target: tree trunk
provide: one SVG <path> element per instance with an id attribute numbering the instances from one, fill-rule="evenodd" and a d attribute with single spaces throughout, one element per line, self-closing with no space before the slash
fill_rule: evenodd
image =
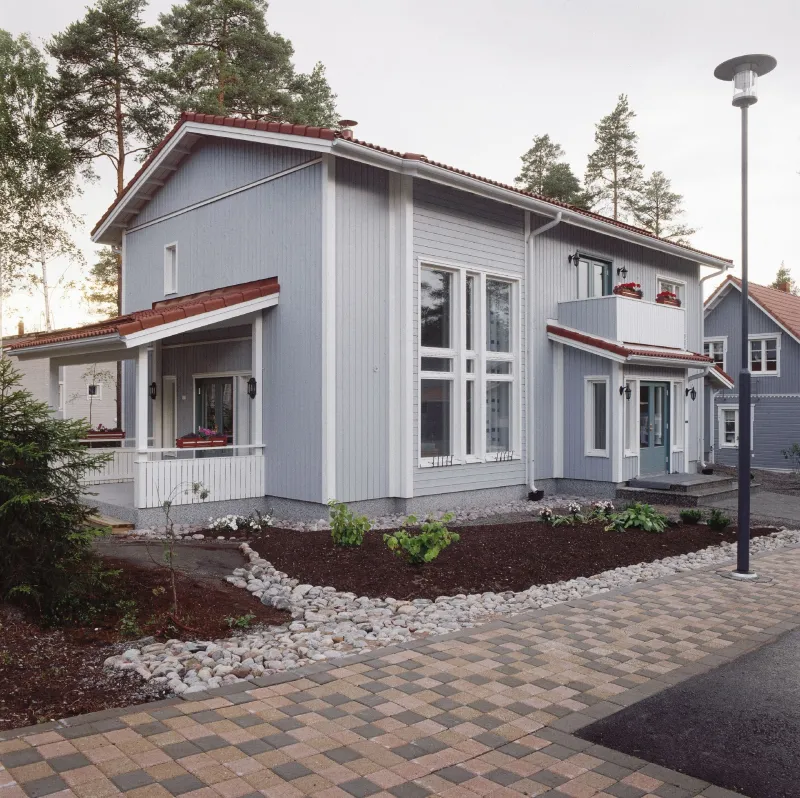
<path id="1" fill-rule="evenodd" d="M 48 284 L 46 259 L 43 255 L 41 259 L 42 283 L 42 287 L 44 298 L 45 328 L 48 332 L 52 330 L 52 322 L 51 318 L 49 285 Z"/>

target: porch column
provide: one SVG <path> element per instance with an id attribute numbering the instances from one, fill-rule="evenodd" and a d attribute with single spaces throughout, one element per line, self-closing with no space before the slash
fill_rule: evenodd
<path id="1" fill-rule="evenodd" d="M 60 412 L 59 403 L 59 395 L 60 367 L 55 359 L 49 359 L 49 394 L 48 401 L 51 408 L 54 411 L 57 418 L 63 418 L 63 412 Z"/>
<path id="2" fill-rule="evenodd" d="M 156 399 L 153 403 L 153 431 L 154 447 L 159 448 L 163 447 L 162 434 L 162 413 L 161 411 L 163 399 L 162 384 L 162 370 L 161 359 L 162 361 L 161 341 L 155 341 L 153 344 L 152 355 L 152 379 L 157 385 Z M 160 454 L 156 459 L 161 459 Z"/>
<path id="3" fill-rule="evenodd" d="M 138 347 L 136 363 L 135 419 L 136 446 L 137 450 L 134 485 L 135 508 L 144 506 L 145 475 L 147 459 L 148 437 L 148 406 L 150 401 L 148 390 L 148 345 L 142 345 Z"/>
<path id="4" fill-rule="evenodd" d="M 256 396 L 252 401 L 252 414 L 251 443 L 260 445 L 264 443 L 263 438 L 264 377 L 263 364 L 263 312 L 259 311 L 252 322 L 251 363 L 252 376 L 257 380 Z M 259 449 L 247 453 L 264 454 L 264 450 Z"/>

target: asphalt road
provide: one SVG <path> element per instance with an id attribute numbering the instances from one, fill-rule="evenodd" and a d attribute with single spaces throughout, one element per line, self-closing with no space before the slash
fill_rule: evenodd
<path id="1" fill-rule="evenodd" d="M 755 798 L 800 798 L 800 634 L 799 630 L 785 634 L 776 641 L 719 668 L 673 687 L 582 729 L 577 736 Z"/>

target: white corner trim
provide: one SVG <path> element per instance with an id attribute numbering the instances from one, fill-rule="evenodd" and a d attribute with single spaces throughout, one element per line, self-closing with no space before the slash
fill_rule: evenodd
<path id="1" fill-rule="evenodd" d="M 322 472 L 321 501 L 325 503 L 337 498 L 336 469 L 336 256 L 336 195 L 335 158 L 327 153 L 322 159 L 321 203 L 322 211 L 321 238 L 322 264 L 322 441 Z"/>
<path id="2" fill-rule="evenodd" d="M 564 469 L 564 348 L 562 343 L 555 342 L 553 356 L 553 478 L 562 478 Z M 533 426 L 533 418 L 529 418 L 529 424 Z"/>
<path id="3" fill-rule="evenodd" d="M 617 483 L 622 482 L 622 475 L 625 427 L 624 396 L 619 395 L 619 386 L 624 384 L 623 368 L 621 364 L 612 361 L 610 380 L 607 389 L 607 404 L 612 409 L 610 414 L 611 418 L 610 430 L 613 443 L 611 448 L 612 462 L 612 482 Z M 607 432 L 607 445 L 609 442 L 609 437 Z"/>

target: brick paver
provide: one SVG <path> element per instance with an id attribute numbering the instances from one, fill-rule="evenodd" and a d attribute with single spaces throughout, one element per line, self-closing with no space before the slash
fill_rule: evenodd
<path id="1" fill-rule="evenodd" d="M 678 798 L 729 794 L 701 781 L 579 739 L 573 733 L 583 726 L 750 650 L 800 625 L 800 548 L 788 548 L 757 559 L 759 571 L 770 574 L 772 582 L 745 584 L 720 578 L 713 570 L 694 572 L 494 622 L 473 629 L 373 652 L 339 664 L 323 664 L 206 693 L 0 734 L 0 798 L 52 796 L 102 798 L 124 792 L 132 798 L 248 798 L 252 796 L 339 798 L 420 798 L 431 794 L 455 798 L 550 795 L 577 798 Z"/>

